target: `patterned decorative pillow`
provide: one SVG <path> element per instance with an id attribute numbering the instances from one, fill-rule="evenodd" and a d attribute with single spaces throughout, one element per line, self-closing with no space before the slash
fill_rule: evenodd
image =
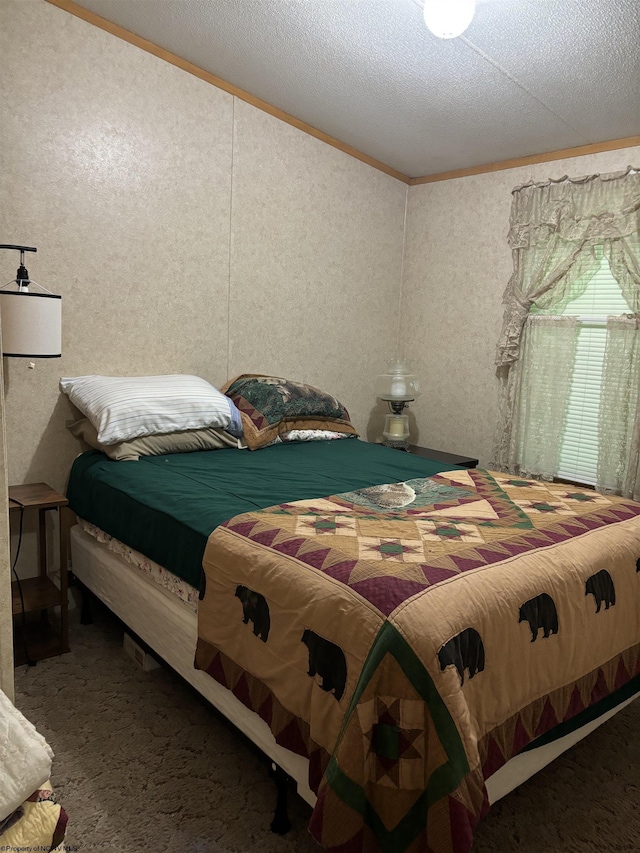
<path id="1" fill-rule="evenodd" d="M 325 441 L 356 438 L 357 436 L 347 433 L 342 433 L 329 430 L 301 429 L 296 430 L 291 430 L 281 433 L 268 445 L 296 442 Z"/>
<path id="2" fill-rule="evenodd" d="M 221 390 L 234 402 L 242 416 L 244 440 L 251 451 L 271 443 L 278 435 L 291 430 L 323 429 L 354 435 L 358 435 L 350 420 L 347 409 L 334 397 L 312 386 L 283 378 L 254 374 L 243 374 L 227 383 Z"/>

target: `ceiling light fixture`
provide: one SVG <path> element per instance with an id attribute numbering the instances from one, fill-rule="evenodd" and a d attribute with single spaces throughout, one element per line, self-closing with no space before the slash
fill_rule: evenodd
<path id="1" fill-rule="evenodd" d="M 449 39 L 458 37 L 465 31 L 472 21 L 475 10 L 475 0 L 425 0 L 423 12 L 425 24 L 434 35 L 443 39 Z"/>

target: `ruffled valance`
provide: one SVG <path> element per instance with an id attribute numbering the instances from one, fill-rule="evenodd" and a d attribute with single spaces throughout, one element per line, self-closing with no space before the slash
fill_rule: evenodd
<path id="1" fill-rule="evenodd" d="M 513 194 L 508 241 L 512 249 L 515 270 L 503 295 L 504 315 L 502 332 L 498 341 L 496 363 L 500 367 L 518 360 L 523 326 L 533 304 L 541 308 L 560 307 L 581 294 L 596 267 L 593 246 L 602 246 L 610 262 L 616 265 L 625 297 L 634 310 L 640 309 L 640 270 L 628 244 L 628 239 L 640 233 L 640 170 L 629 166 L 624 172 L 524 185 L 515 189 Z"/>
<path id="2" fill-rule="evenodd" d="M 524 185 L 514 190 L 508 241 L 512 249 L 527 248 L 549 240 L 553 234 L 573 243 L 598 242 L 629 236 L 638 232 L 640 211 L 640 173 L 631 167 L 625 171 L 606 175 L 594 175 L 577 179 L 564 178 L 560 181 L 551 181 L 541 184 Z"/>

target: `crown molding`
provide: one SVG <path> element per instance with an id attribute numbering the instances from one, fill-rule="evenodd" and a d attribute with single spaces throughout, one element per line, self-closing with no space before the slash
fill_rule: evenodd
<path id="1" fill-rule="evenodd" d="M 435 174 L 418 177 L 410 179 L 410 185 L 413 186 L 504 170 L 558 160 L 588 155 L 640 145 L 640 136 L 633 136 L 604 142 L 591 144 L 508 160 Z"/>

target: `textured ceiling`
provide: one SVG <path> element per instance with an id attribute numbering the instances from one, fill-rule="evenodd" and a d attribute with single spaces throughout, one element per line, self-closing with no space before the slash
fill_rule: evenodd
<path id="1" fill-rule="evenodd" d="M 471 27 L 459 39 L 441 40 L 431 35 L 424 25 L 419 0 L 75 0 L 79 4 L 412 178 L 640 134 L 640 0 L 479 0 Z"/>

